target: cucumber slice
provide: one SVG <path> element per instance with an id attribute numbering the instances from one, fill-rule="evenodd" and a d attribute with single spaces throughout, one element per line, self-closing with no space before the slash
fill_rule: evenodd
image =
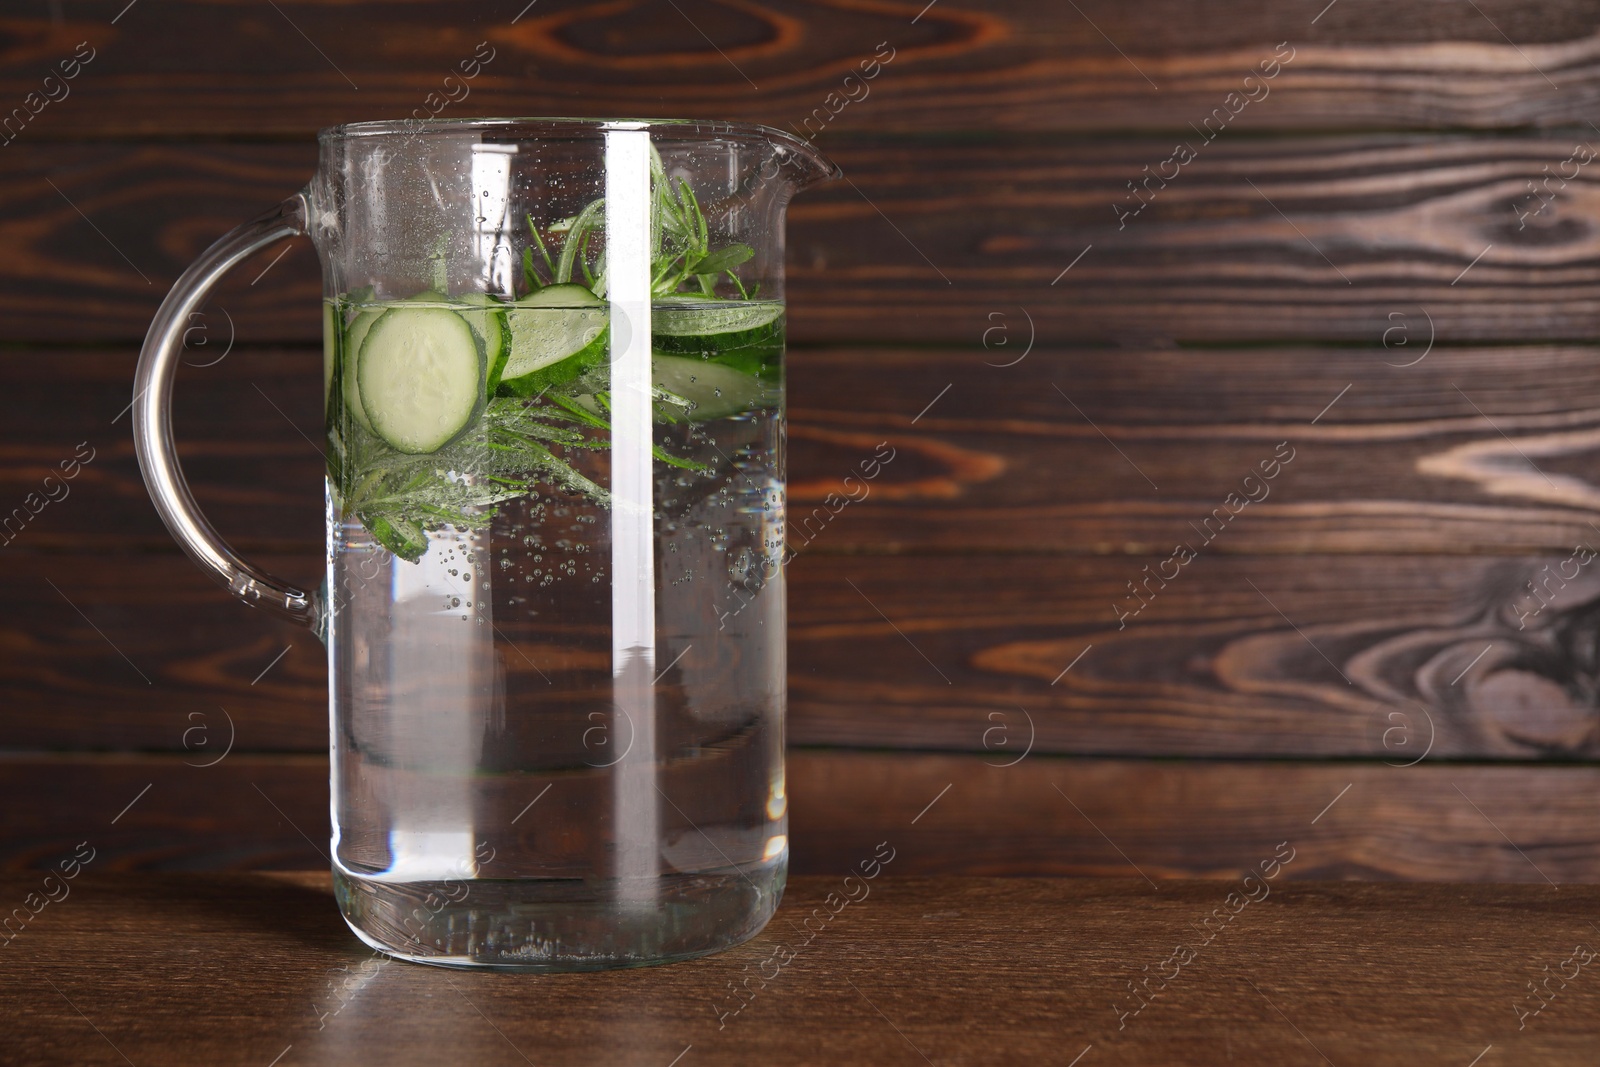
<path id="1" fill-rule="evenodd" d="M 432 453 L 451 441 L 470 425 L 483 403 L 486 372 L 482 352 L 467 322 L 455 312 L 440 308 L 400 306 L 386 310 L 369 328 L 360 347 L 358 375 L 361 403 L 375 433 L 394 449 L 407 454 Z"/>
<path id="2" fill-rule="evenodd" d="M 574 283 L 560 283 L 547 286 L 516 301 L 516 306 L 527 307 L 559 307 L 563 308 L 605 306 L 605 302 L 585 286 Z"/>
<path id="3" fill-rule="evenodd" d="M 324 413 L 326 414 L 330 399 L 335 368 L 339 338 L 337 312 L 334 302 L 324 300 L 324 307 Z"/>
<path id="4" fill-rule="evenodd" d="M 657 354 L 653 359 L 652 375 L 655 386 L 689 402 L 687 409 L 674 404 L 659 401 L 656 408 L 663 416 L 699 422 L 712 420 L 776 403 L 777 391 L 769 388 L 757 378 L 722 364 Z"/>
<path id="5" fill-rule="evenodd" d="M 464 310 L 460 312 L 483 348 L 487 369 L 486 394 L 493 395 L 499 383 L 509 354 L 508 333 L 504 312 L 499 301 L 489 294 L 473 292 L 460 296 L 460 302 L 471 306 L 471 310 Z"/>
<path id="6" fill-rule="evenodd" d="M 500 380 L 500 392 L 523 396 L 533 395 L 553 385 L 575 378 L 604 358 L 608 347 L 606 336 L 610 313 L 606 303 L 581 285 L 561 284 L 546 287 L 506 307 L 505 317 L 509 336 L 509 353 Z"/>
<path id="7" fill-rule="evenodd" d="M 358 371 L 361 348 L 370 328 L 384 312 L 384 308 L 365 308 L 358 313 L 344 334 L 344 341 L 341 356 L 341 385 L 346 407 L 364 429 L 370 432 L 374 429 L 363 406 L 360 393 Z"/>
<path id="8" fill-rule="evenodd" d="M 674 316 L 699 313 L 667 306 L 655 308 L 652 318 L 654 333 L 652 344 L 655 354 L 715 361 L 755 376 L 774 385 L 781 381 L 784 332 L 781 314 L 764 325 L 753 329 L 711 334 L 679 334 L 672 332 Z"/>
<path id="9" fill-rule="evenodd" d="M 783 314 L 783 305 L 775 301 L 728 301 L 708 306 L 705 297 L 678 298 L 669 296 L 656 298 L 656 305 L 663 313 L 652 316 L 652 333 L 664 336 L 702 336 L 747 331 L 767 325 Z"/>

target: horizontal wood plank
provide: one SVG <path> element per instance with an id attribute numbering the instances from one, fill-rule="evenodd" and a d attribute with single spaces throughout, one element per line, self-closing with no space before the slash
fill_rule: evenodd
<path id="1" fill-rule="evenodd" d="M 1031 137 L 840 141 L 835 154 L 850 180 L 808 192 L 795 202 L 788 239 L 792 340 L 800 343 L 861 341 L 978 345 L 1006 315 L 1045 344 L 1337 340 L 1378 349 L 1406 321 L 1412 337 L 1456 344 L 1473 341 L 1591 339 L 1600 328 L 1593 216 L 1599 196 L 1593 170 L 1571 162 L 1576 145 L 1600 140 L 1586 127 L 1567 135 L 1477 137 L 1406 135 L 1219 139 L 1197 145 L 1198 159 L 1134 192 L 1129 185 L 1173 154 L 1172 137 L 1092 141 Z M 304 184 L 315 165 L 310 144 L 19 145 L 0 156 L 0 237 L 13 252 L 0 265 L 0 305 L 15 341 L 132 340 L 141 338 L 167 285 L 213 238 Z M 210 326 L 248 343 L 317 340 L 320 330 L 316 257 L 300 242 L 278 262 L 270 249 L 238 269 L 213 300 Z M 1529 191 L 1547 171 L 1575 175 Z"/>
<path id="2" fill-rule="evenodd" d="M 1003 763 L 1032 740 L 1035 751 L 1256 756 L 1349 755 L 1409 763 L 1423 754 L 1509 759 L 1590 756 L 1597 745 L 1588 640 L 1600 578 L 1577 567 L 1575 579 L 1548 588 L 1549 608 L 1522 588 L 1538 574 L 1538 563 L 1474 559 L 1335 557 L 1201 559 L 1163 588 L 1125 560 L 1067 560 L 1045 557 L 834 560 L 820 557 L 796 565 L 791 620 L 791 738 L 800 743 L 986 749 Z M 1127 591 L 1137 579 L 1147 601 Z"/>
<path id="3" fill-rule="evenodd" d="M 1560 1067 L 1589 1063 L 1595 990 L 1583 979 L 1595 890 L 1519 887 L 1249 883 L 1258 901 L 1234 911 L 1225 885 L 1169 882 L 1153 893 L 1142 882 L 912 878 L 889 867 L 871 883 L 850 883 L 859 900 L 831 915 L 827 903 L 839 899 L 839 875 L 791 880 L 775 918 L 754 940 L 721 954 L 664 967 L 550 977 L 441 970 L 377 958 L 343 928 L 326 875 L 144 875 L 107 873 L 90 866 L 18 936 L 0 960 L 17 1011 L 7 1040 L 30 1064 L 267 1064 L 346 1064 L 360 1057 L 390 1064 L 669 1063 L 674 1058 L 704 1065 L 855 1063 L 1036 1063 L 1224 1065 L 1241 1062 L 1370 1064 L 1463 1063 L 1485 1054 Z M 7 877 L 0 887 L 13 900 L 38 890 L 37 875 Z"/>
<path id="4" fill-rule="evenodd" d="M 1002 762 L 1020 751 L 1230 757 L 1358 757 L 1404 764 L 1422 756 L 1508 760 L 1592 758 L 1600 748 L 1593 694 L 1600 573 L 1567 557 L 1513 561 L 1478 557 L 1201 557 L 1162 589 L 1152 583 L 1142 610 L 1127 584 L 1144 576 L 1142 559 L 1027 556 L 844 557 L 802 554 L 790 568 L 789 735 L 792 743 L 976 751 Z M 14 711 L 0 728 L 0 745 L 12 748 L 156 749 L 206 759 L 232 736 L 239 750 L 323 751 L 326 744 L 325 654 L 311 634 L 239 605 L 180 556 L 0 555 L 0 600 L 25 607 L 0 626 L 0 682 Z M 524 655 L 536 658 L 559 644 L 558 633 L 508 622 Z M 315 556 L 261 557 L 260 563 L 291 578 L 314 578 Z M 1526 588 L 1537 577 L 1548 607 Z"/>
<path id="5" fill-rule="evenodd" d="M 799 551 L 827 553 L 1041 553 L 1170 555 L 1176 545 L 1214 533 L 1207 554 L 1320 553 L 1562 554 L 1600 537 L 1592 523 L 1600 509 L 1600 381 L 1587 346 L 1410 349 L 1396 341 L 1390 348 L 1027 349 L 1027 322 L 996 320 L 1002 333 L 966 350 L 853 348 L 795 350 L 789 362 L 790 543 Z M 170 550 L 172 543 L 148 501 L 133 453 L 127 409 L 135 352 L 33 348 L 0 355 L 0 506 L 8 551 Z M 247 551 L 307 551 L 322 541 L 320 352 L 312 349 L 226 349 L 225 320 L 204 346 L 198 332 L 174 394 L 180 454 L 198 500 L 223 534 Z M 94 457 L 66 487 L 43 480 L 85 455 Z M 862 480 L 862 464 L 880 453 L 893 456 L 872 481 Z M 1422 347 L 1427 322 L 1396 322 Z M 1259 498 L 1230 519 L 1229 494 Z M 41 406 L 39 396 L 72 399 Z"/>
<path id="6" fill-rule="evenodd" d="M 1062 759 L 1033 753 L 1007 767 L 994 757 L 790 750 L 787 779 L 794 872 L 803 875 L 848 872 L 881 841 L 893 843 L 897 875 L 1059 875 L 1134 878 L 1240 878 L 1285 841 L 1297 854 L 1288 878 L 1513 882 L 1547 886 L 1600 882 L 1600 856 L 1593 847 L 1593 799 L 1600 775 L 1596 767 L 1494 767 L 1425 763 L 1404 769 L 1369 763 L 1302 763 Z M 328 838 L 327 765 L 324 757 L 233 754 L 210 766 L 184 765 L 177 756 L 12 756 L 0 761 L 0 840 L 6 867 L 46 867 L 87 839 L 105 870 L 293 869 L 324 865 Z"/>
<path id="7" fill-rule="evenodd" d="M 1350 4 L 1321 13 L 1288 3 L 1239 8 L 1218 2 L 1121 5 L 1105 0 L 1065 6 L 1040 0 L 850 3 L 839 0 L 752 5 L 704 0 L 683 4 L 547 0 L 528 12 L 515 2 L 462 9 L 439 0 L 403 4 L 294 0 L 272 7 L 184 0 L 121 13 L 121 2 L 78 4 L 54 20 L 46 11 L 10 14 L 1 22 L 0 89 L 10 106 L 47 87 L 57 98 L 21 129 L 27 139 L 188 135 L 291 136 L 340 122 L 419 115 L 652 114 L 761 121 L 775 126 L 849 131 L 1182 129 L 1243 91 L 1260 97 L 1235 120 L 1243 128 L 1498 126 L 1583 121 L 1600 95 L 1600 40 L 1584 4 L 1541 6 L 1522 0 L 1487 0 L 1476 6 L 1400 3 L 1380 23 Z M 95 50 L 65 95 L 42 81 L 85 40 Z M 1276 55 L 1289 59 L 1263 89 L 1245 79 Z M 893 57 L 871 80 L 844 80 L 875 54 Z"/>

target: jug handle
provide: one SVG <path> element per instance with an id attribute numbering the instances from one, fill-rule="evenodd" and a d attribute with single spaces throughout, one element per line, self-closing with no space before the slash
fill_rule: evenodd
<path id="1" fill-rule="evenodd" d="M 298 193 L 256 219 L 234 229 L 210 246 L 180 277 L 161 304 L 144 341 L 134 383 L 133 430 L 136 451 L 144 482 L 165 525 L 190 558 L 245 602 L 314 628 L 320 623 L 319 597 L 290 585 L 245 561 L 223 540 L 200 511 L 184 478 L 175 450 L 171 424 L 171 391 L 189 320 L 224 274 L 254 253 L 286 237 L 307 234 L 305 194 Z"/>

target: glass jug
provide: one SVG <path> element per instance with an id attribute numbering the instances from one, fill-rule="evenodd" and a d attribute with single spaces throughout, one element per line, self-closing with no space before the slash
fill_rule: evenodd
<path id="1" fill-rule="evenodd" d="M 714 952 L 755 935 L 775 910 L 786 875 L 784 500 L 784 217 L 793 193 L 838 171 L 803 140 L 764 127 L 680 121 L 491 119 L 356 123 L 321 132 L 319 169 L 306 189 L 215 243 L 177 280 L 145 340 L 135 382 L 134 433 L 143 477 L 164 522 L 189 555 L 243 600 L 313 627 L 328 647 L 333 877 L 340 908 L 355 934 L 379 951 L 424 963 L 534 970 L 590 969 L 662 962 Z M 225 271 L 271 243 L 296 233 L 311 237 L 323 269 L 327 569 L 319 592 L 305 592 L 242 561 L 200 515 L 174 455 L 169 398 L 187 322 Z"/>

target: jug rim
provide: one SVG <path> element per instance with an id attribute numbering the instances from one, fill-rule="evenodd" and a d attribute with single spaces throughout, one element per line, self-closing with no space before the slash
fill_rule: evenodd
<path id="1" fill-rule="evenodd" d="M 818 150 L 816 146 L 792 133 L 758 123 L 676 118 L 606 118 L 551 116 L 483 117 L 371 120 L 348 123 L 324 128 L 317 133 L 319 142 L 365 137 L 461 133 L 479 130 L 528 129 L 532 135 L 552 136 L 569 131 L 575 135 L 613 130 L 672 129 L 713 137 L 758 140 L 783 146 L 811 160 L 828 180 L 842 177 L 842 169 Z"/>

